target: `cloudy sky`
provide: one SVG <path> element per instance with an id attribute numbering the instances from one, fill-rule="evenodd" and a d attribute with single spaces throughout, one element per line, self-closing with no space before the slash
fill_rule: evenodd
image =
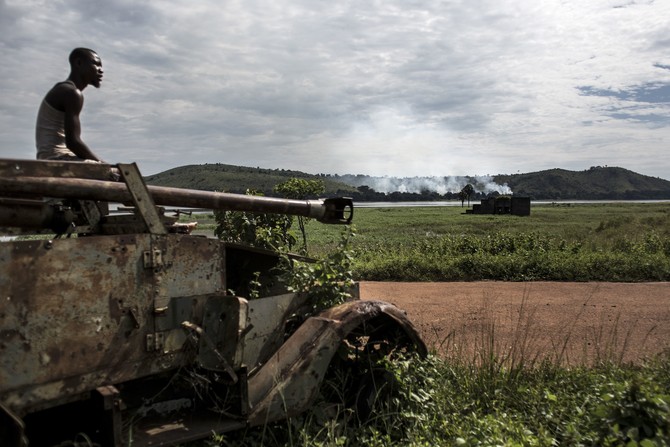
<path id="1" fill-rule="evenodd" d="M 670 0 L 198 0 L 150 1 L 116 0 L 0 0 L 0 118 L 0 142 L 3 157 L 34 158 L 34 121 L 40 101 L 51 85 L 68 77 L 67 55 L 75 46 L 93 47 L 102 58 L 105 77 L 99 91 L 90 86 L 84 91 L 86 102 L 81 116 L 84 141 L 109 162 L 137 161 L 144 175 L 187 164 L 222 163 L 327 173 L 408 176 L 478 175 L 537 171 L 554 167 L 581 171 L 595 165 L 618 166 L 670 180 Z"/>

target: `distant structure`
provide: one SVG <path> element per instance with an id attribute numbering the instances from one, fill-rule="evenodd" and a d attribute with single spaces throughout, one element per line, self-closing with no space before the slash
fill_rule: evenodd
<path id="1" fill-rule="evenodd" d="M 504 196 L 499 196 L 482 199 L 480 204 L 473 204 L 472 209 L 466 210 L 466 214 L 508 214 L 520 216 L 529 216 L 531 207 L 530 202 L 530 197 Z"/>

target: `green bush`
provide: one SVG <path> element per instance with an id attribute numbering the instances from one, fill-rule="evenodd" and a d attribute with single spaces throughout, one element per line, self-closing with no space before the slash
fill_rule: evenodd
<path id="1" fill-rule="evenodd" d="M 670 394 L 668 388 L 662 389 L 657 383 L 650 383 L 646 377 L 640 377 L 633 380 L 612 384 L 611 389 L 602 396 L 602 403 L 596 408 L 594 412 L 600 425 L 599 430 L 598 444 L 605 446 L 615 446 L 619 445 L 634 446 L 670 446 Z"/>
<path id="2" fill-rule="evenodd" d="M 340 304 L 351 298 L 351 290 L 354 285 L 353 274 L 351 268 L 353 257 L 349 247 L 351 239 L 355 236 L 354 229 L 349 226 L 345 226 L 336 249 L 321 259 L 310 262 L 302 262 L 285 257 L 285 278 L 290 291 L 308 294 L 314 312 Z"/>
<path id="3" fill-rule="evenodd" d="M 214 234 L 218 238 L 226 242 L 247 244 L 256 247 L 288 252 L 295 244 L 297 240 L 290 230 L 293 222 L 292 216 L 280 214 L 273 214 L 232 211 L 215 211 L 214 216 L 216 223 Z M 261 193 L 247 190 L 247 195 L 263 196 Z"/>

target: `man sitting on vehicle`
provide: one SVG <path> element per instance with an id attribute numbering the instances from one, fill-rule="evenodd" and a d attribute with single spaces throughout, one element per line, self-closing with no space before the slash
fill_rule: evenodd
<path id="1" fill-rule="evenodd" d="M 71 70 L 69 76 L 65 81 L 57 83 L 46 95 L 39 108 L 36 125 L 36 137 L 37 159 L 48 160 L 80 161 L 91 162 L 104 162 L 81 140 L 81 129 L 79 115 L 83 107 L 84 98 L 82 92 L 89 84 L 99 89 L 103 75 L 102 63 L 100 58 L 95 51 L 85 48 L 76 48 L 70 53 L 69 60 Z"/>

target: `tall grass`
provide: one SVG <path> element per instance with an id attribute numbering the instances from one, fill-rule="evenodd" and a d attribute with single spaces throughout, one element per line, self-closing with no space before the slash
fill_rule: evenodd
<path id="1" fill-rule="evenodd" d="M 474 357 L 441 357 L 432 355 L 425 359 L 409 359 L 398 361 L 388 366 L 398 381 L 395 397 L 378 410 L 365 424 L 358 424 L 350 411 L 342 405 L 317 403 L 312 410 L 301 416 L 267 426 L 217 437 L 210 445 L 233 446 L 546 446 L 667 446 L 670 438 L 670 355 L 665 355 L 641 365 L 635 366 L 604 362 L 588 367 L 567 368 L 550 361 L 535 362 L 530 358 L 507 352 L 507 357 L 494 354 L 495 334 L 492 330 L 480 340 L 479 349 Z"/>

